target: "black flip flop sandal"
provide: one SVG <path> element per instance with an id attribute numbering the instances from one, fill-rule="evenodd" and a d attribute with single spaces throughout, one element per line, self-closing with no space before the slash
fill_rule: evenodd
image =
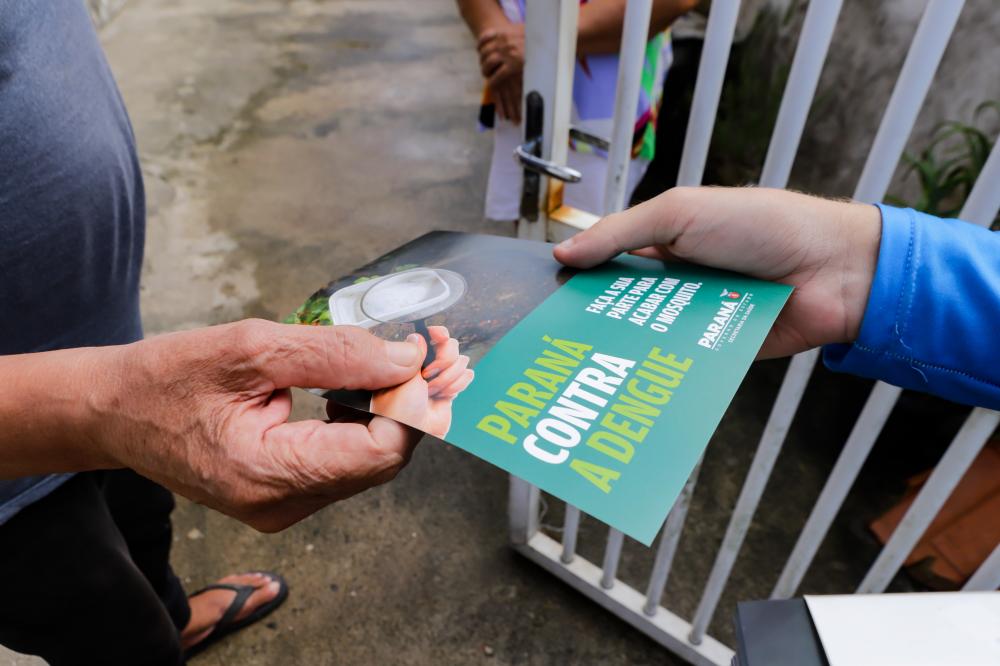
<path id="1" fill-rule="evenodd" d="M 189 599 L 208 591 L 220 589 L 232 591 L 237 594 L 213 629 L 206 637 L 185 651 L 185 658 L 191 658 L 227 636 L 260 620 L 278 608 L 288 598 L 288 586 L 285 580 L 277 573 L 263 572 L 251 572 L 265 575 L 273 582 L 279 582 L 279 592 L 275 598 L 257 608 L 247 616 L 237 621 L 233 619 L 243 608 L 250 595 L 259 588 L 249 585 L 243 585 L 220 583 L 209 585 L 189 595 Z"/>

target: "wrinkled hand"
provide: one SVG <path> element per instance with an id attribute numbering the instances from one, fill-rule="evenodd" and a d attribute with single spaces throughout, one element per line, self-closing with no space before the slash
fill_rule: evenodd
<path id="1" fill-rule="evenodd" d="M 516 23 L 509 23 L 484 30 L 479 36 L 477 47 L 479 53 L 481 72 L 487 83 L 495 100 L 497 109 L 501 116 L 515 124 L 519 124 L 521 117 L 522 78 L 524 63 L 524 25 Z"/>
<path id="2" fill-rule="evenodd" d="M 428 331 L 436 352 L 435 360 L 419 374 L 399 386 L 376 392 L 372 401 L 372 411 L 408 424 L 442 439 L 450 428 L 452 416 L 452 403 L 459 393 L 469 386 L 474 378 L 474 371 L 468 368 L 469 357 L 459 354 L 459 345 L 457 339 L 451 338 L 447 328 L 442 326 L 429 326 Z M 422 359 L 426 352 L 426 343 L 422 336 L 414 334 L 409 337 L 422 346 Z"/>
<path id="3" fill-rule="evenodd" d="M 631 209 L 610 216 L 555 249 L 556 258 L 569 266 L 592 267 L 624 251 L 669 261 L 683 261 L 730 270 L 796 287 L 761 349 L 760 358 L 784 356 L 829 343 L 854 341 L 858 334 L 876 266 L 881 231 L 880 214 L 874 206 L 827 200 L 781 190 L 754 188 L 676 188 Z"/>
<path id="4" fill-rule="evenodd" d="M 377 389 L 406 382 L 418 374 L 424 350 L 412 342 L 386 342 L 358 328 L 293 326 L 254 320 L 161 336 L 119 348 L 109 378 L 116 388 L 93 393 L 97 441 L 113 444 L 112 457 L 118 465 L 130 467 L 180 494 L 221 511 L 266 532 L 285 528 L 328 504 L 392 479 L 407 461 L 420 435 L 392 420 L 376 416 L 328 422 L 313 420 L 288 423 L 291 407 L 290 386 L 335 389 Z"/>

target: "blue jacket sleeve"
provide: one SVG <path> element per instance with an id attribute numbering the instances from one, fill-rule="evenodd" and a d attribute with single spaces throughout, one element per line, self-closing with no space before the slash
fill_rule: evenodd
<path id="1" fill-rule="evenodd" d="M 879 205 L 882 216 L 882 234 L 876 272 L 858 339 L 852 345 L 829 345 L 823 350 L 825 364 L 833 370 L 865 376 L 905 388 L 927 392 L 959 403 L 1000 409 L 1000 234 L 958 220 L 942 219 L 911 210 Z"/>

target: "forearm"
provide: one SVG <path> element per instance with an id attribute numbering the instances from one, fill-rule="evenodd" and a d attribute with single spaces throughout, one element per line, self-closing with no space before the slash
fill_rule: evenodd
<path id="1" fill-rule="evenodd" d="M 825 362 L 833 369 L 882 380 L 898 386 L 928 392 L 958 402 L 1000 409 L 1000 346 L 995 344 L 1000 330 L 1000 235 L 960 221 L 940 219 L 912 211 L 883 207 L 882 238 L 877 267 L 860 332 L 854 344 L 829 346 L 824 351 Z"/>
<path id="2" fill-rule="evenodd" d="M 580 7 L 577 49 L 579 55 L 619 53 L 625 12 L 626 0 L 592 0 Z M 666 29 L 680 16 L 694 7 L 698 3 L 691 0 L 653 0 L 649 34 L 650 38 Z"/>
<path id="3" fill-rule="evenodd" d="M 457 0 L 460 13 L 463 19 L 468 26 L 474 37 L 478 38 L 486 29 L 505 24 L 509 22 L 499 4 L 496 0 Z"/>
<path id="4" fill-rule="evenodd" d="M 0 478 L 12 478 L 37 474 L 115 467 L 116 463 L 97 443 L 95 428 L 98 405 L 107 399 L 108 389 L 116 383 L 111 369 L 118 347 L 75 349 L 6 356 L 0 356 L 0 403 Z"/>

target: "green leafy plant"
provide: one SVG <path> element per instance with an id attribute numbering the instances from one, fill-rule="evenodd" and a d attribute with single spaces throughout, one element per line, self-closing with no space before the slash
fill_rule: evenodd
<path id="1" fill-rule="evenodd" d="M 295 312 L 284 319 L 282 323 L 295 324 L 320 325 L 333 325 L 330 315 L 328 303 L 329 297 L 325 292 L 319 292 L 312 296 L 301 306 Z"/>
<path id="2" fill-rule="evenodd" d="M 916 177 L 920 191 L 918 197 L 911 201 L 895 196 L 886 198 L 891 204 L 907 206 L 940 217 L 954 217 L 958 215 L 981 172 L 994 144 L 987 132 L 978 126 L 981 116 L 988 111 L 993 111 L 1000 119 L 1000 101 L 988 101 L 978 106 L 974 113 L 972 125 L 956 121 L 944 121 L 935 127 L 928 145 L 917 154 L 905 153 L 902 160 L 906 166 L 904 178 Z M 993 222 L 993 228 L 1000 228 L 1000 214 Z"/>

